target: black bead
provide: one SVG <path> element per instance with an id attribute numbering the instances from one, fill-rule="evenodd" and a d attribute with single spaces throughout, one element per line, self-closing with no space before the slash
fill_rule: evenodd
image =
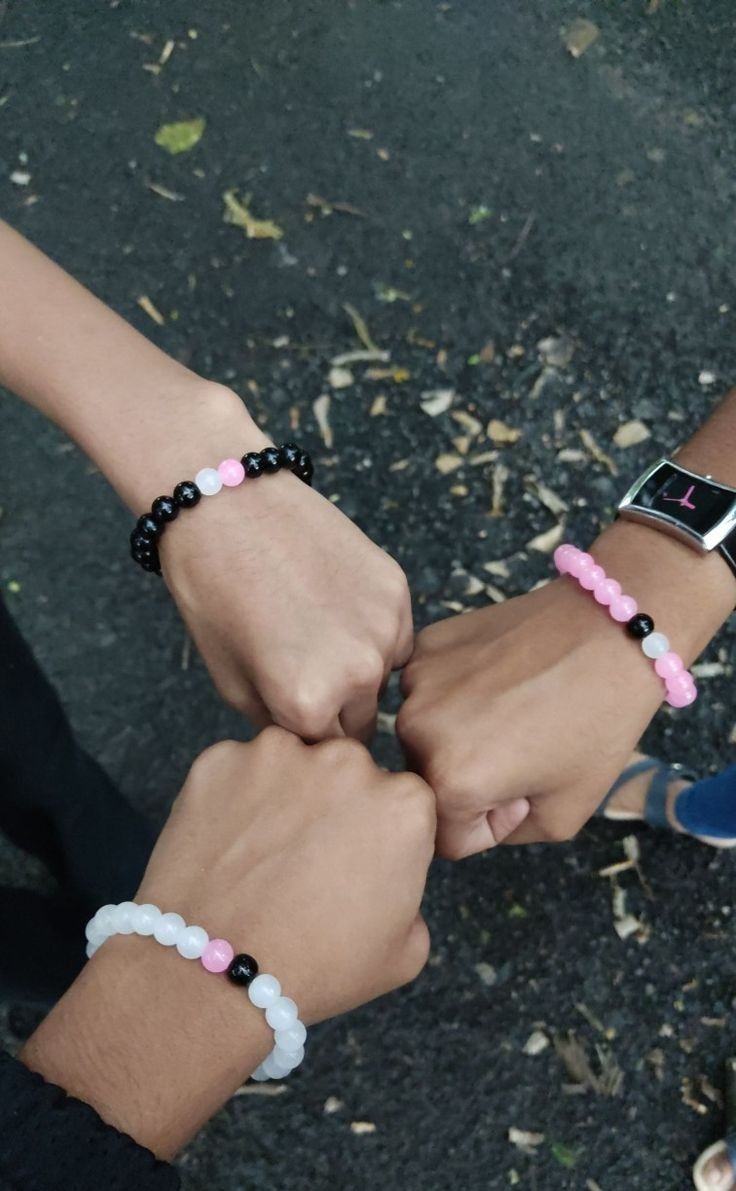
<path id="1" fill-rule="evenodd" d="M 202 495 L 199 489 L 193 481 L 186 480 L 178 484 L 174 490 L 173 498 L 177 506 L 181 508 L 191 508 L 198 504 Z"/>
<path id="2" fill-rule="evenodd" d="M 292 442 L 281 445 L 280 452 L 283 466 L 291 470 L 294 469 L 298 461 L 301 451 L 298 445 Z"/>
<path id="3" fill-rule="evenodd" d="M 241 461 L 247 478 L 256 478 L 262 474 L 264 469 L 263 461 L 260 453 L 254 452 L 250 452 L 242 457 Z"/>
<path id="4" fill-rule="evenodd" d="M 131 557 L 138 563 L 158 557 L 158 552 L 155 546 L 149 542 L 136 545 L 131 545 Z"/>
<path id="5" fill-rule="evenodd" d="M 637 613 L 627 622 L 626 627 L 630 636 L 638 640 L 642 640 L 653 632 L 655 626 L 652 617 L 645 613 Z"/>
<path id="6" fill-rule="evenodd" d="M 156 553 L 149 558 L 136 560 L 144 571 L 161 575 L 160 564 L 158 554 Z"/>
<path id="7" fill-rule="evenodd" d="M 314 469 L 310 456 L 304 451 L 300 451 L 296 466 L 293 471 L 302 481 L 311 486 Z"/>
<path id="8" fill-rule="evenodd" d="M 159 525 L 163 525 L 168 522 L 173 521 L 178 515 L 179 507 L 172 497 L 166 496 L 161 496 L 152 502 L 151 513 L 154 519 Z"/>
<path id="9" fill-rule="evenodd" d="M 130 540 L 131 550 L 144 550 L 149 551 L 153 549 L 155 545 L 153 538 L 146 534 L 135 528 L 130 535 Z"/>
<path id="10" fill-rule="evenodd" d="M 251 956 L 247 954 L 238 954 L 232 960 L 227 970 L 227 976 L 233 983 L 243 986 L 248 986 L 258 974 L 258 965 L 255 959 Z"/>
<path id="11" fill-rule="evenodd" d="M 265 448 L 261 453 L 261 457 L 264 471 L 267 473 L 272 473 L 279 470 L 282 463 L 280 450 L 274 447 Z"/>
<path id="12" fill-rule="evenodd" d="M 136 523 L 135 530 L 144 535 L 154 543 L 162 531 L 162 527 L 158 524 L 151 514 L 148 513 L 141 516 Z"/>

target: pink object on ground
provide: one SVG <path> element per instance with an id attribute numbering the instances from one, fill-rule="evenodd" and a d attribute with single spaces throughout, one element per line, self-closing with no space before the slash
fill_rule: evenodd
<path id="1" fill-rule="evenodd" d="M 217 938 L 210 941 L 207 945 L 201 957 L 201 963 L 207 971 L 214 973 L 222 973 L 228 968 L 234 957 L 234 951 L 232 947 L 226 940 Z"/>
<path id="2" fill-rule="evenodd" d="M 236 459 L 227 459 L 219 464 L 217 470 L 224 485 L 230 487 L 234 487 L 239 485 L 244 481 L 245 475 L 245 471 L 242 463 Z"/>

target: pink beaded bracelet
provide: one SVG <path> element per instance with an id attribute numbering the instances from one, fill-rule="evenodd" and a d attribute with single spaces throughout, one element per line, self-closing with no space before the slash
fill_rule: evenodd
<path id="1" fill-rule="evenodd" d="M 697 686 L 679 654 L 671 650 L 669 640 L 663 633 L 654 631 L 654 621 L 648 614 L 639 612 L 638 605 L 634 598 L 623 593 L 621 586 L 615 579 L 609 578 L 603 568 L 597 564 L 592 556 L 571 544 L 562 544 L 554 552 L 554 564 L 560 575 L 569 574 L 583 589 L 591 592 L 598 603 L 607 608 L 612 619 L 625 625 L 631 637 L 640 641 L 643 653 L 654 662 L 654 669 L 665 685 L 667 703 L 676 709 L 691 705 L 697 697 Z"/>

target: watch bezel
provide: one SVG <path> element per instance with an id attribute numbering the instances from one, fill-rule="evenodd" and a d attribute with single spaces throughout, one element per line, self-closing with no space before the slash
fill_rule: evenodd
<path id="1" fill-rule="evenodd" d="M 657 522 L 665 532 L 669 532 L 705 554 L 717 549 L 736 528 L 736 488 L 715 481 L 712 476 L 695 473 L 667 457 L 662 457 L 654 463 L 634 482 L 618 505 L 618 513 L 626 518 L 643 523 Z M 705 534 L 701 534 L 670 514 L 637 503 L 636 498 L 643 487 L 665 466 L 673 469 L 684 477 L 709 484 L 732 496 L 731 507 Z"/>

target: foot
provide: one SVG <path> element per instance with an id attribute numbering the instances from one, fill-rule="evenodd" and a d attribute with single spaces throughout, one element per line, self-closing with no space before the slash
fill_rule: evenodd
<path id="1" fill-rule="evenodd" d="M 646 799 L 652 778 L 652 772 L 645 772 L 632 778 L 619 789 L 610 801 L 604 813 L 604 817 L 614 821 L 643 820 Z M 674 832 L 688 834 L 678 821 L 674 810 L 679 794 L 693 783 L 675 774 L 668 787 L 666 805 L 667 821 Z M 714 847 L 729 848 L 736 845 L 736 841 L 720 839 L 704 836 L 692 836 L 700 841 Z M 633 752 L 628 764 L 632 765 L 646 758 L 641 752 Z M 731 1191 L 727 1184 L 726 1191 Z"/>

